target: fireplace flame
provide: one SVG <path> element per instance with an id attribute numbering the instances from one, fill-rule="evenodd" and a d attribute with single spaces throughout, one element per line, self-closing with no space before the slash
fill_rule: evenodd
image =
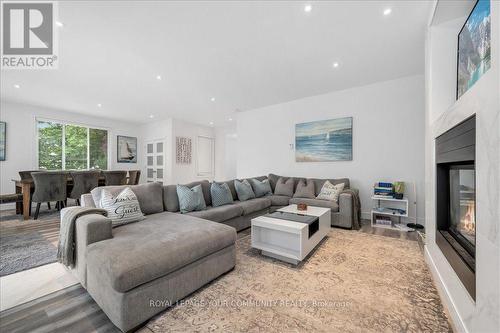
<path id="1" fill-rule="evenodd" d="M 475 232 L 475 208 L 473 203 L 472 203 L 468 205 L 467 206 L 467 210 L 463 217 L 461 221 L 461 223 L 464 229 L 469 232 Z"/>

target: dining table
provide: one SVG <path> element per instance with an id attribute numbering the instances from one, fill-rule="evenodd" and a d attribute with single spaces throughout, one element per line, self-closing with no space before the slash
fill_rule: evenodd
<path id="1" fill-rule="evenodd" d="M 31 193 L 33 192 L 35 187 L 33 179 L 23 179 L 25 180 L 17 179 L 11 179 L 15 183 L 16 193 L 22 193 L 22 202 L 16 202 L 16 214 L 22 214 L 24 220 L 30 220 L 30 215 Z M 73 179 L 69 174 L 67 177 L 67 193 L 71 193 L 70 192 L 73 186 Z M 98 186 L 105 186 L 105 180 L 104 176 L 100 176 L 98 182 Z"/>

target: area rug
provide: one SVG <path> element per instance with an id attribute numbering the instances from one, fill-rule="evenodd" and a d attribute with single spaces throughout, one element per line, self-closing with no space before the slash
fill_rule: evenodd
<path id="1" fill-rule="evenodd" d="M 57 248 L 46 239 L 38 232 L 34 231 L 35 232 L 23 232 L 18 234 L 0 235 L 0 276 L 3 276 L 57 261 L 56 260 Z"/>
<path id="2" fill-rule="evenodd" d="M 146 328 L 156 332 L 185 332 L 189 331 L 204 332 L 282 332 L 286 331 L 301 332 L 446 332 L 452 331 L 427 266 L 416 242 L 345 230 L 333 229 L 328 236 L 306 260 L 296 267 L 273 259 L 264 257 L 250 246 L 250 236 L 241 237 L 237 242 L 237 264 L 235 269 L 188 297 L 150 321 Z"/>

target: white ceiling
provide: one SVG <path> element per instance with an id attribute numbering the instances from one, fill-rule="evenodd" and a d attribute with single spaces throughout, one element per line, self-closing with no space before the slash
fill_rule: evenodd
<path id="1" fill-rule="evenodd" d="M 60 30 L 59 70 L 32 71 L 1 71 L 1 100 L 26 103 L 86 114 L 139 122 L 150 122 L 149 114 L 158 118 L 172 117 L 205 124 L 213 121 L 216 126 L 224 124 L 237 108 L 243 111 L 336 90 L 422 73 L 424 69 L 424 33 L 431 9 L 431 2 L 417 1 L 347 1 L 313 2 L 310 14 L 304 11 L 304 2 L 244 2 L 240 1 L 156 2 L 109 1 L 59 2 L 59 19 L 64 25 Z M 392 7 L 392 13 L 384 17 L 383 10 Z M 336 61 L 341 64 L 335 70 L 331 64 Z M 163 76 L 161 81 L 156 79 L 157 74 Z M 21 89 L 13 88 L 18 83 Z"/>

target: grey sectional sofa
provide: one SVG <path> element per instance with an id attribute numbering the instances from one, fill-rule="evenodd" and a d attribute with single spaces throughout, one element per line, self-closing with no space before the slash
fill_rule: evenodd
<path id="1" fill-rule="evenodd" d="M 205 180 L 187 184 L 190 188 L 201 183 L 207 210 L 179 214 L 179 203 L 175 185 L 162 186 L 158 183 L 153 183 L 130 186 L 136 195 L 146 218 L 142 221 L 125 225 L 112 229 L 111 220 L 100 215 L 85 215 L 76 220 L 75 241 L 76 264 L 73 271 L 82 284 L 115 325 L 123 331 L 131 330 L 166 308 L 234 267 L 236 232 L 249 227 L 252 218 L 292 203 L 303 202 L 332 209 L 332 225 L 351 228 L 354 213 L 351 194 L 344 193 L 340 195 L 339 204 L 322 200 L 293 198 L 287 196 L 271 195 L 242 202 L 238 201 L 233 181 L 226 181 L 236 202 L 218 207 L 211 207 L 210 183 Z M 119 193 L 125 186 L 100 187 L 81 197 L 81 206 L 94 207 L 104 187 L 113 194 Z M 270 174 L 268 178 L 273 191 L 279 176 Z M 349 188 L 349 179 L 330 179 L 333 184 L 344 182 Z M 325 180 L 315 179 L 316 187 L 321 187 Z M 268 177 L 254 177 L 262 181 Z M 294 178 L 295 186 L 300 178 Z M 159 307 L 155 301 L 163 301 Z"/>
<path id="2" fill-rule="evenodd" d="M 233 204 L 216 207 L 211 207 L 210 183 L 207 179 L 187 184 L 188 188 L 201 184 L 207 208 L 206 210 L 187 213 L 186 215 L 194 216 L 213 221 L 229 225 L 240 231 L 249 227 L 251 219 L 255 217 L 291 204 L 304 203 L 313 206 L 331 208 L 331 225 L 337 227 L 352 228 L 354 215 L 354 207 L 352 194 L 348 193 L 341 193 L 338 202 L 304 198 L 297 198 L 279 195 L 271 195 L 242 202 L 238 201 L 237 193 L 234 187 L 234 180 L 226 181 L 231 191 L 234 200 Z M 179 213 L 179 204 L 176 192 L 176 185 L 168 185 L 164 187 L 165 192 L 164 203 L 166 210 L 172 212 Z M 350 189 L 350 183 L 348 178 L 341 178 L 339 179 L 311 179 L 315 184 L 315 195 L 318 195 L 325 181 L 328 180 L 333 184 L 345 183 L 345 189 Z M 269 176 L 252 177 L 259 180 L 269 179 L 272 191 L 274 192 L 277 180 L 281 177 L 285 179 L 292 178 L 294 181 L 294 191 L 298 181 L 306 178 L 288 177 L 269 174 Z"/>

